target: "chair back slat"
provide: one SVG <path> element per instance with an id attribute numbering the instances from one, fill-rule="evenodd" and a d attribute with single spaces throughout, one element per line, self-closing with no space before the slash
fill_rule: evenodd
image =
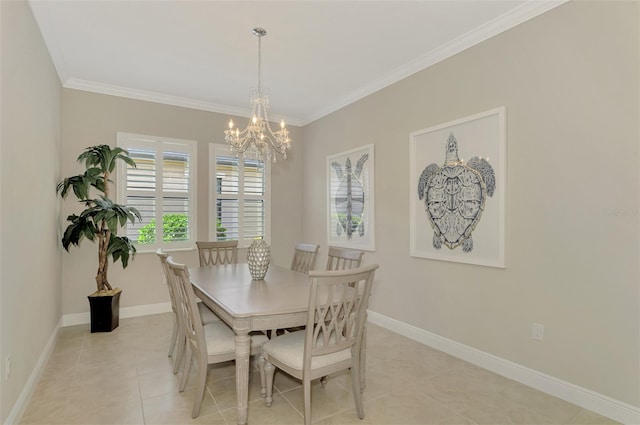
<path id="1" fill-rule="evenodd" d="M 363 251 L 333 247 L 329 247 L 328 258 L 326 270 L 346 270 L 360 267 L 364 253 Z"/>
<path id="2" fill-rule="evenodd" d="M 362 334 L 366 320 L 366 313 L 373 277 L 379 265 L 375 264 L 354 269 L 337 271 L 310 271 L 310 278 L 311 284 L 309 302 L 309 313 L 306 327 L 307 331 L 304 352 L 304 364 L 305 370 L 309 370 L 312 357 L 337 352 L 351 347 L 359 353 Z"/>
<path id="3" fill-rule="evenodd" d="M 172 274 L 176 296 L 178 314 L 181 318 L 183 327 L 188 341 L 194 350 L 206 350 L 205 338 L 201 318 L 191 283 L 188 270 L 186 265 L 175 263 L 171 257 L 168 257 L 167 263 Z"/>
<path id="4" fill-rule="evenodd" d="M 316 259 L 319 245 L 308 244 L 298 243 L 295 247 L 294 255 L 291 266 L 291 270 L 298 271 L 298 272 L 307 273 L 315 267 Z"/>
<path id="5" fill-rule="evenodd" d="M 196 243 L 198 249 L 200 266 L 203 267 L 211 266 L 221 264 L 237 264 L 237 252 L 238 240 L 232 241 L 214 241 L 206 242 L 202 241 Z"/>
<path id="6" fill-rule="evenodd" d="M 166 284 L 169 292 L 172 311 L 177 314 L 177 306 L 174 288 L 172 281 L 172 274 L 167 263 L 168 254 L 163 252 L 161 248 L 156 251 L 156 255 L 159 257 L 163 271 Z"/>

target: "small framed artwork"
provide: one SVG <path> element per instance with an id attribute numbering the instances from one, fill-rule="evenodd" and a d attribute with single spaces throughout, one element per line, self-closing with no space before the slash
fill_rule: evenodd
<path id="1" fill-rule="evenodd" d="M 375 250 L 374 201 L 374 145 L 371 144 L 327 157 L 327 215 L 328 245 L 333 246 L 371 251 Z"/>
<path id="2" fill-rule="evenodd" d="M 495 109 L 411 133 L 410 140 L 410 256 L 505 268 L 506 176 L 506 148 L 505 107 Z"/>

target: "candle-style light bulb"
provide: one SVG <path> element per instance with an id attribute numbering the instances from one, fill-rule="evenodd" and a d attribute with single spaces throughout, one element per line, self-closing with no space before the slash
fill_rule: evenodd
<path id="1" fill-rule="evenodd" d="M 228 125 L 229 127 L 229 129 L 233 129 L 234 124 L 232 119 L 231 118 Z"/>
<path id="2" fill-rule="evenodd" d="M 285 124 L 284 120 L 281 120 L 280 125 L 283 130 L 285 128 Z"/>
<path id="3" fill-rule="evenodd" d="M 257 116 L 255 114 L 252 119 L 252 123 L 255 124 L 256 124 L 257 120 Z"/>

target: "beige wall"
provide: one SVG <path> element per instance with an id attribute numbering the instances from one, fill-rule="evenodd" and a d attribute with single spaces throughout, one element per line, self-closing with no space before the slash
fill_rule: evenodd
<path id="1" fill-rule="evenodd" d="M 64 176 L 79 174 L 82 170 L 75 160 L 84 147 L 101 143 L 116 145 L 116 132 L 125 132 L 198 141 L 197 186 L 198 190 L 197 203 L 198 239 L 208 240 L 208 172 L 209 142 L 224 143 L 223 136 L 229 116 L 225 115 L 75 90 L 65 89 L 63 93 L 63 147 L 62 172 Z M 287 160 L 280 160 L 271 168 L 272 184 L 271 230 L 272 258 L 273 263 L 288 266 L 295 243 L 299 241 L 302 232 L 301 201 L 301 187 L 302 147 L 299 128 L 291 128 L 293 146 Z M 119 263 L 110 266 L 109 279 L 112 285 L 122 288 L 121 307 L 145 305 L 169 301 L 158 260 L 155 254 L 139 253 L 125 271 Z M 63 314 L 83 313 L 88 311 L 87 295 L 95 290 L 94 278 L 97 267 L 96 245 L 84 240 L 80 248 L 72 247 L 70 254 L 64 253 L 62 258 L 63 270 Z M 196 266 L 198 262 L 196 251 L 174 253 L 175 260 Z M 64 218 L 74 208 L 78 208 L 71 196 L 64 204 Z M 233 117 L 236 123 L 247 122 L 247 118 Z"/>
<path id="2" fill-rule="evenodd" d="M 304 240 L 324 244 L 318 263 L 326 258 L 326 235 L 325 156 L 368 144 L 375 143 L 376 252 L 365 254 L 366 263 L 380 263 L 370 305 L 373 311 L 630 404 L 640 406 L 639 375 L 639 145 L 638 2 L 570 2 L 304 127 L 304 176 L 319 176 L 304 180 L 303 198 Z M 409 257 L 409 133 L 505 105 L 507 112 L 508 167 L 506 269 L 501 269 Z M 531 340 L 532 321 L 545 325 L 544 342 Z"/>
<path id="3" fill-rule="evenodd" d="M 55 193 L 55 186 L 59 176 L 60 138 L 60 108 L 61 86 L 49 55 L 27 2 L 13 2 L 1 1 L 0 5 L 1 23 L 1 88 L 0 203 L 0 362 L 2 371 L 0 375 L 0 422 L 4 423 L 52 336 L 61 316 L 60 251 L 58 240 L 58 204 Z M 10 354 L 12 358 L 11 377 L 5 382 L 5 360 Z"/>

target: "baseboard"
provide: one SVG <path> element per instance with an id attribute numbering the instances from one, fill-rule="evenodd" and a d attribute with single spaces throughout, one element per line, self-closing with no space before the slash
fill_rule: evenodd
<path id="1" fill-rule="evenodd" d="M 119 318 L 128 318 L 156 314 L 171 312 L 171 305 L 169 301 L 164 303 L 151 304 L 129 307 L 120 307 Z M 90 323 L 90 315 L 89 311 L 84 313 L 70 314 L 63 316 L 62 325 L 64 327 Z"/>
<path id="2" fill-rule="evenodd" d="M 372 311 L 368 311 L 368 320 L 372 323 L 380 326 L 411 339 L 516 381 L 612 419 L 625 424 L 640 424 L 640 408 L 611 398 L 551 376 L 501 358 L 455 341 L 407 324 Z"/>
<path id="3" fill-rule="evenodd" d="M 19 423 L 23 415 L 40 378 L 48 362 L 50 356 L 55 346 L 62 321 L 61 319 L 54 329 L 46 345 L 19 396 L 4 422 L 5 425 L 11 425 Z"/>

